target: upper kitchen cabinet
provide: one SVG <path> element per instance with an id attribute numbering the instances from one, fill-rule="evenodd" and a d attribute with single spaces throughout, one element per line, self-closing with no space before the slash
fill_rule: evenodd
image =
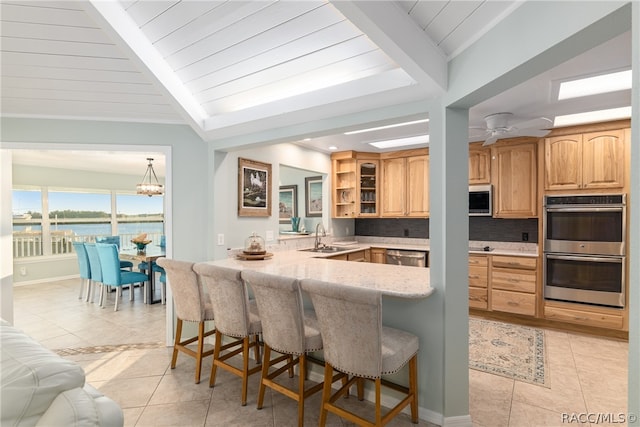
<path id="1" fill-rule="evenodd" d="M 427 149 L 417 149 L 415 150 L 406 150 L 401 152 L 385 153 L 381 155 L 381 178 L 382 182 L 381 195 L 381 217 L 429 217 L 429 157 Z"/>
<path id="2" fill-rule="evenodd" d="M 545 139 L 545 190 L 583 190 L 617 188 L 623 188 L 626 163 L 625 146 L 625 130 L 609 130 L 597 132 L 560 136 Z"/>
<path id="3" fill-rule="evenodd" d="M 335 153 L 331 154 L 332 164 L 332 216 L 335 218 L 354 218 L 356 215 L 356 190 L 357 180 L 356 176 L 357 168 L 357 163 L 354 151 L 347 151 L 345 152 Z"/>
<path id="4" fill-rule="evenodd" d="M 358 216 L 363 217 L 375 217 L 379 216 L 378 203 L 378 186 L 379 160 L 369 159 L 357 159 L 359 205 Z"/>
<path id="5" fill-rule="evenodd" d="M 491 181 L 490 169 L 491 159 L 491 152 L 489 148 L 482 146 L 482 142 L 474 143 L 469 144 L 469 185 L 484 184 L 489 184 Z"/>
<path id="6" fill-rule="evenodd" d="M 332 185 L 332 214 L 334 218 L 375 217 L 379 216 L 378 202 L 379 198 L 379 155 L 375 153 L 364 153 L 352 151 L 332 153 L 332 172 L 333 176 Z"/>
<path id="7" fill-rule="evenodd" d="M 509 140 L 498 141 L 492 148 L 492 173 L 494 189 L 494 218 L 530 218 L 537 217 L 537 172 L 536 141 L 520 143 L 515 143 Z"/>

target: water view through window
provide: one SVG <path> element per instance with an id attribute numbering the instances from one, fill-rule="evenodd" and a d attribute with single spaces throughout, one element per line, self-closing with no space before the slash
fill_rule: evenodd
<path id="1" fill-rule="evenodd" d="M 159 238 L 164 232 L 163 197 L 152 197 L 130 194 L 120 194 L 65 191 L 13 190 L 13 227 L 14 257 L 64 254 L 71 252 L 72 241 L 93 241 L 98 236 L 120 235 L 123 244 L 127 244 L 131 238 L 141 233 L 146 233 L 159 242 Z M 116 208 L 116 220 L 112 222 L 112 197 Z M 47 213 L 42 207 L 48 205 Z"/>

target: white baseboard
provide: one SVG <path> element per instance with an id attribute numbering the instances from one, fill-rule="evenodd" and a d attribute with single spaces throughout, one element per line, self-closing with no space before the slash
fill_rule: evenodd
<path id="1" fill-rule="evenodd" d="M 25 281 L 13 282 L 13 286 L 16 287 L 36 284 L 52 282 L 53 281 L 58 281 L 72 279 L 78 279 L 81 277 L 77 274 L 73 275 L 63 276 L 52 278 L 46 278 L 34 280 Z"/>

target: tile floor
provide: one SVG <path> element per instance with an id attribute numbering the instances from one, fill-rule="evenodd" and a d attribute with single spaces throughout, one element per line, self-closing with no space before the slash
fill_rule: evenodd
<path id="1" fill-rule="evenodd" d="M 45 346 L 82 365 L 87 375 L 87 381 L 118 402 L 124 410 L 125 426 L 266 426 L 275 427 L 296 425 L 296 405 L 292 400 L 267 390 L 264 409 L 255 410 L 258 382 L 255 374 L 250 381 L 248 406 L 240 407 L 240 383 L 236 377 L 219 369 L 216 388 L 208 388 L 210 357 L 203 365 L 202 382 L 196 385 L 193 381 L 194 366 L 193 359 L 180 354 L 177 369 L 170 370 L 171 349 L 163 346 L 165 332 L 164 305 L 143 305 L 141 293 L 137 290 L 135 303 L 129 303 L 127 291 L 119 312 L 77 299 L 79 279 L 16 287 L 14 291 L 14 323 Z M 565 426 L 569 425 L 592 426 L 589 422 L 596 413 L 615 417 L 626 412 L 627 380 L 627 342 L 546 329 L 546 348 L 550 373 L 548 388 L 477 371 L 470 370 L 470 411 L 475 427 Z M 317 422 L 319 397 L 318 393 L 306 405 L 305 425 L 315 426 Z M 388 425 L 413 425 L 405 414 Z M 330 415 L 328 426 L 350 425 Z M 615 422 L 602 422 L 597 425 L 627 425 L 616 418 Z M 434 427 L 429 423 L 421 421 L 420 425 Z"/>

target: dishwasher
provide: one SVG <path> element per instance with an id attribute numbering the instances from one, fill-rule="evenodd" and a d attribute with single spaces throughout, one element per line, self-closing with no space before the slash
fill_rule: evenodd
<path id="1" fill-rule="evenodd" d="M 386 250 L 386 263 L 388 264 L 408 266 L 427 267 L 427 252 L 421 251 L 393 250 Z"/>

